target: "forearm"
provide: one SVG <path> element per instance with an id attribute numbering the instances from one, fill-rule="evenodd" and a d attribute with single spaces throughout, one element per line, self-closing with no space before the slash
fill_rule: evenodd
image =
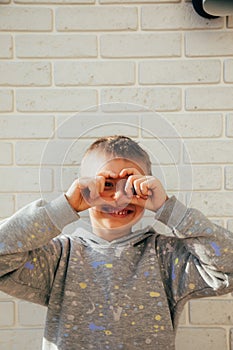
<path id="1" fill-rule="evenodd" d="M 78 219 L 79 217 L 75 211 L 71 208 L 66 199 L 65 196 L 61 196 L 47 204 L 44 200 L 38 200 L 18 211 L 11 217 L 7 219 L 0 224 L 0 255 L 5 255 L 26 252 L 40 247 L 44 245 L 59 234 L 66 225 Z"/>
<path id="2" fill-rule="evenodd" d="M 233 233 L 213 223 L 199 211 L 195 209 L 189 209 L 173 197 L 171 197 L 164 205 L 160 212 L 156 218 L 171 228 L 171 236 L 184 240 L 184 243 L 191 254 L 198 258 L 201 263 L 208 265 L 210 265 L 219 271 L 226 273 L 233 273 L 233 266 L 232 262 L 233 258 Z"/>

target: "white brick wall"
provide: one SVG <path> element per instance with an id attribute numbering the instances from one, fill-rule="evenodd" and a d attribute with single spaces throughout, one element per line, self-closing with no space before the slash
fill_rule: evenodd
<path id="1" fill-rule="evenodd" d="M 218 224 L 224 225 L 233 231 L 233 65 L 233 17 L 210 20 L 202 18 L 196 14 L 190 1 L 180 0 L 0 0 L 0 218 L 4 219 L 23 206 L 41 196 L 49 200 L 68 187 L 73 178 L 78 176 L 81 157 L 88 144 L 98 136 L 115 133 L 126 134 L 140 141 L 151 155 L 154 173 L 161 179 L 168 191 L 201 210 Z M 225 297 L 194 301 L 186 306 L 181 318 L 177 339 L 177 350 L 233 350 L 232 295 Z M 0 292 L 0 350 L 40 350 L 46 309 L 10 297 Z M 152 221 L 149 214 L 144 223 Z"/>

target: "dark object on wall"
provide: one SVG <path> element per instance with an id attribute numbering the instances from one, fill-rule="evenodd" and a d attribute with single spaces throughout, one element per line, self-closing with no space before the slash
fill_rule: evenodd
<path id="1" fill-rule="evenodd" d="M 228 16 L 233 15 L 233 0 L 192 0 L 193 6 L 197 13 L 201 16 L 207 18 L 217 18 L 221 16 Z"/>

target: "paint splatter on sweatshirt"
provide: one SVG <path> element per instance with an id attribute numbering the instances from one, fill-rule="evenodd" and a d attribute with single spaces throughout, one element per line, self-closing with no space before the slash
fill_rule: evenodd
<path id="1" fill-rule="evenodd" d="M 68 224 L 79 219 L 78 215 L 69 205 L 64 195 L 49 203 L 39 200 L 25 207 L 8 219 L 2 222 L 0 226 L 0 289 L 9 294 L 47 307 L 47 317 L 42 350 L 132 350 L 136 349 L 151 350 L 174 350 L 175 331 L 180 313 L 185 302 L 191 298 L 224 294 L 232 290 L 233 262 L 233 234 L 211 222 L 197 210 L 187 208 L 174 197 L 170 198 L 156 215 L 156 219 L 161 221 L 171 229 L 166 234 L 162 234 L 149 227 L 116 240 L 109 242 L 81 228 L 70 235 L 62 235 L 63 228 Z"/>

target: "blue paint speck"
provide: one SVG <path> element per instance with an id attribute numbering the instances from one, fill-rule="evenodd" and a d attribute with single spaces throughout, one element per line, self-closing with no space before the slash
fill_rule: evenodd
<path id="1" fill-rule="evenodd" d="M 150 273 L 148 272 L 150 271 L 145 271 L 144 274 L 145 277 L 148 277 Z"/>
<path id="2" fill-rule="evenodd" d="M 65 332 L 64 337 L 68 337 L 69 335 L 70 334 L 66 333 Z"/>
<path id="3" fill-rule="evenodd" d="M 3 243 L 2 241 L 0 244 L 0 249 L 4 249 L 5 245 L 4 241 Z"/>
<path id="4" fill-rule="evenodd" d="M 175 280 L 176 278 L 175 270 L 175 266 L 173 264 L 172 267 L 172 280 Z"/>
<path id="5" fill-rule="evenodd" d="M 215 251 L 216 256 L 221 256 L 220 248 L 215 242 L 211 242 L 211 245 L 212 247 Z"/>
<path id="6" fill-rule="evenodd" d="M 104 328 L 106 327 L 100 326 L 95 325 L 93 322 L 89 324 L 89 329 L 92 331 L 99 331 L 97 330 L 101 331 L 106 329 Z"/>
<path id="7" fill-rule="evenodd" d="M 92 261 L 92 266 L 93 268 L 97 268 L 99 266 L 107 264 L 106 263 L 106 261 L 94 261 L 93 263 Z"/>
<path id="8" fill-rule="evenodd" d="M 26 268 L 30 270 L 33 270 L 34 268 L 34 264 L 33 264 L 30 262 L 26 262 L 24 266 Z"/>

